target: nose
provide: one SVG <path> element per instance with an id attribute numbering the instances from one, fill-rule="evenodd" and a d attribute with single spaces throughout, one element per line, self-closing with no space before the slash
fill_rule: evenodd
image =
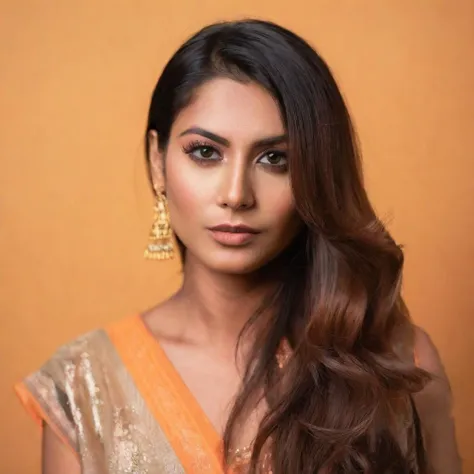
<path id="1" fill-rule="evenodd" d="M 229 164 L 222 169 L 221 179 L 217 201 L 219 206 L 236 210 L 240 210 L 249 209 L 255 206 L 255 196 L 251 178 L 247 164 L 243 161 L 237 160 Z"/>

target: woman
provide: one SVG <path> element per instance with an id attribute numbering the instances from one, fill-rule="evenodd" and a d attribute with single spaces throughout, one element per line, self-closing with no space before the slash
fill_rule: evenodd
<path id="1" fill-rule="evenodd" d="M 259 20 L 210 25 L 182 45 L 166 66 L 152 96 L 147 129 L 147 161 L 157 200 L 155 220 L 146 256 L 157 260 L 181 255 L 184 280 L 177 294 L 144 314 L 128 318 L 102 330 L 92 332 L 63 347 L 43 368 L 17 387 L 20 397 L 43 427 L 43 470 L 44 474 L 72 473 L 275 473 L 460 473 L 452 419 L 449 385 L 436 350 L 428 336 L 411 322 L 400 294 L 403 254 L 375 214 L 363 186 L 357 147 L 347 109 L 328 67 L 312 48 L 298 36 L 274 24 Z"/>

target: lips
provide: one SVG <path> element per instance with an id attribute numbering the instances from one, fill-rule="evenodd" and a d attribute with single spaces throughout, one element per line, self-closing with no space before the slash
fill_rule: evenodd
<path id="1" fill-rule="evenodd" d="M 225 246 L 242 246 L 252 241 L 260 232 L 257 230 L 248 226 L 242 225 L 220 224 L 222 225 L 215 226 L 209 229 L 211 234 L 215 241 Z"/>
<path id="2" fill-rule="evenodd" d="M 223 224 L 210 228 L 211 231 L 225 232 L 234 233 L 245 233 L 256 234 L 260 233 L 257 230 L 245 225 L 239 225 Z"/>

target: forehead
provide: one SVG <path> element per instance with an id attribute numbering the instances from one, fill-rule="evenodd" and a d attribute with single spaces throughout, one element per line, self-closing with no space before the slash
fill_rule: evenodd
<path id="1" fill-rule="evenodd" d="M 278 105 L 274 98 L 261 86 L 253 82 L 243 83 L 227 78 L 216 78 L 206 83 L 197 90 L 189 106 L 183 109 L 177 117 L 173 126 L 174 132 L 178 134 L 185 129 L 194 126 L 198 126 L 232 140 L 254 140 L 264 136 L 284 134 L 285 130 Z"/>

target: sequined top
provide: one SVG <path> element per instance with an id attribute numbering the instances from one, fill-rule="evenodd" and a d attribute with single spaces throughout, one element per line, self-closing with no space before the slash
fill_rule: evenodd
<path id="1" fill-rule="evenodd" d="M 62 347 L 37 371 L 16 386 L 16 391 L 27 410 L 40 425 L 46 423 L 54 432 L 77 456 L 83 474 L 224 474 L 221 438 L 165 353 L 148 329 L 139 315 L 115 323 L 104 329 L 91 332 Z M 245 474 L 251 450 L 245 449 L 237 453 L 236 462 L 230 471 L 234 474 Z M 259 468 L 259 474 L 272 474 L 270 459 L 265 455 Z M 287 351 L 283 351 L 277 365 L 285 364 Z"/>
<path id="2" fill-rule="evenodd" d="M 139 316 L 135 316 L 118 322 L 105 329 L 91 332 L 64 346 L 36 372 L 15 387 L 24 406 L 39 424 L 47 423 L 56 434 L 77 456 L 84 474 L 223 474 L 221 440 L 203 411 Z"/>

